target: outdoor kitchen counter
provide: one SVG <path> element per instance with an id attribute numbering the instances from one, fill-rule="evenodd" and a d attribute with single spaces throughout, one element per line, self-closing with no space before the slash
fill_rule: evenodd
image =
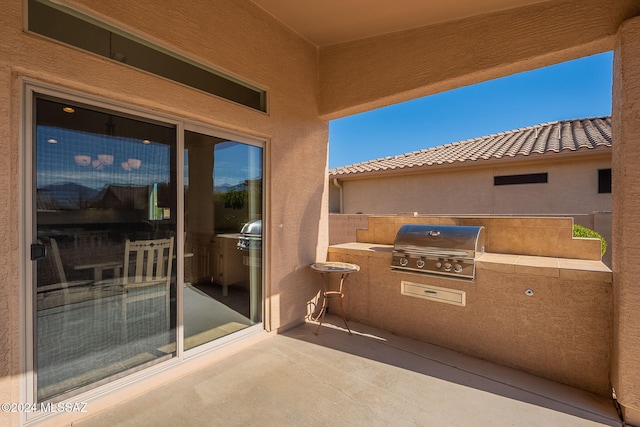
<path id="1" fill-rule="evenodd" d="M 353 242 L 329 246 L 327 260 L 358 264 L 362 269 L 351 277 L 345 294 L 344 303 L 349 319 L 514 368 L 604 396 L 609 395 L 609 362 L 612 356 L 610 338 L 613 327 L 613 306 L 612 273 L 602 262 L 566 258 L 494 253 L 484 253 L 475 259 L 475 280 L 459 279 L 454 277 L 391 269 L 393 244 Z M 330 309 L 339 314 L 340 306 L 330 303 Z M 440 300 L 424 297 L 441 292 Z M 333 288 L 339 286 L 334 279 Z"/>
<path id="2" fill-rule="evenodd" d="M 605 264 L 599 261 L 523 255 L 508 254 L 485 253 L 476 257 L 476 269 L 483 270 L 489 270 L 504 273 L 516 273 L 559 278 L 570 280 L 594 280 L 612 283 L 612 272 Z M 343 254 L 356 253 L 363 255 L 383 258 L 388 266 L 394 246 L 374 243 L 351 242 L 342 244 L 333 245 L 329 247 L 329 253 L 339 253 Z"/>

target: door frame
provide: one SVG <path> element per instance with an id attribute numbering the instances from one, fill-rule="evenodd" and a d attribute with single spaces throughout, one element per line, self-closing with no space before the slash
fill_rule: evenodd
<path id="1" fill-rule="evenodd" d="M 263 169 L 263 223 L 267 223 L 269 213 L 268 198 L 267 138 L 258 137 L 148 109 L 130 104 L 25 77 L 20 77 L 19 118 L 19 232 L 19 262 L 20 352 L 20 402 L 32 404 L 37 403 L 34 343 L 35 333 L 34 329 L 36 312 L 33 288 L 37 263 L 30 260 L 30 248 L 35 239 L 35 211 L 36 195 L 32 188 L 35 184 L 34 121 L 34 97 L 39 94 L 79 103 L 92 107 L 103 108 L 140 118 L 175 126 L 177 147 L 176 154 L 176 181 L 177 189 L 176 224 L 177 230 L 184 230 L 184 134 L 186 129 L 219 137 L 227 137 L 235 141 L 263 147 L 262 165 Z M 66 394 L 47 402 L 87 402 L 96 401 L 115 392 L 121 392 L 135 384 L 142 382 L 155 384 L 166 381 L 172 377 L 167 371 L 172 370 L 178 375 L 188 367 L 179 368 L 187 361 L 195 361 L 206 355 L 259 334 L 265 334 L 269 316 L 266 280 L 268 267 L 267 260 L 268 234 L 263 226 L 262 301 L 262 322 L 195 348 L 184 352 L 183 329 L 182 286 L 184 282 L 184 261 L 178 262 L 176 270 L 176 339 L 177 346 L 176 357 L 106 383 L 78 394 Z M 21 412 L 21 423 L 41 422 L 58 416 L 55 412 L 39 412 Z M 176 239 L 176 255 L 179 259 L 184 260 L 184 239 Z"/>

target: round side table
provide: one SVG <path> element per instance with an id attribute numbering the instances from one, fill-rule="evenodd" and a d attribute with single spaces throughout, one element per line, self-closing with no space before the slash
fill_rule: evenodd
<path id="1" fill-rule="evenodd" d="M 317 330 L 313 333 L 316 335 L 319 333 L 327 308 L 327 298 L 334 298 L 338 296 L 343 320 L 350 336 L 351 332 L 347 322 L 345 312 L 342 301 L 344 296 L 343 289 L 345 278 L 351 273 L 359 271 L 360 267 L 355 264 L 340 262 L 319 262 L 311 265 L 310 268 L 322 275 L 323 281 L 323 287 L 322 291 L 323 301 L 320 312 L 316 318 L 320 320 Z M 329 283 L 329 273 L 337 273 L 341 275 L 340 278 L 339 290 L 336 291 L 328 289 Z"/>

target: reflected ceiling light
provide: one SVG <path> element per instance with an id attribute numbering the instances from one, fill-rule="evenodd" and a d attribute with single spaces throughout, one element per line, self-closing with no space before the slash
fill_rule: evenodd
<path id="1" fill-rule="evenodd" d="M 75 109 L 69 106 L 63 108 L 63 111 L 67 113 L 74 113 L 75 111 Z"/>
<path id="2" fill-rule="evenodd" d="M 91 157 L 87 155 L 75 155 L 74 158 L 77 165 L 82 166 L 89 166 L 91 163 Z"/>
<path id="3" fill-rule="evenodd" d="M 128 166 L 132 169 L 139 169 L 141 166 L 141 160 L 132 158 L 129 158 L 127 162 Z"/>
<path id="4" fill-rule="evenodd" d="M 57 143 L 57 140 L 52 138 L 50 139 L 48 139 L 47 142 L 51 144 L 53 144 Z"/>
<path id="5" fill-rule="evenodd" d="M 113 155 L 103 154 L 98 154 L 98 161 L 103 165 L 109 165 L 113 164 L 114 158 L 114 156 Z"/>
<path id="6" fill-rule="evenodd" d="M 146 139 L 144 141 L 143 139 L 143 144 L 150 144 L 151 142 L 150 140 Z"/>

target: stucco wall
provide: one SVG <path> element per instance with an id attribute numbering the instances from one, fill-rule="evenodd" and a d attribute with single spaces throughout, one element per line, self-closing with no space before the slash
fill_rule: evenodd
<path id="1" fill-rule="evenodd" d="M 350 319 L 515 368 L 605 396 L 609 393 L 610 340 L 612 327 L 612 294 L 610 272 L 608 282 L 597 273 L 571 277 L 563 277 L 570 270 L 525 266 L 515 266 L 498 263 L 478 263 L 475 282 L 396 272 L 390 269 L 391 253 L 383 251 L 377 243 L 372 250 L 357 250 L 330 247 L 330 260 L 359 264 L 361 271 L 350 275 L 345 284 L 344 306 Z M 466 303 L 464 307 L 402 295 L 401 288 L 402 281 L 466 292 Z M 339 305 L 331 303 L 330 312 L 340 313 Z M 535 290 L 533 296 L 525 295 L 527 289 Z"/>
<path id="2" fill-rule="evenodd" d="M 473 355 L 606 396 L 610 393 L 609 382 L 613 320 L 612 272 L 599 260 L 599 244 L 597 240 L 571 238 L 572 220 L 567 218 L 488 217 L 423 217 L 381 216 L 369 218 L 367 230 L 358 230 L 358 242 L 329 246 L 329 260 L 359 264 L 361 270 L 348 276 L 345 290 L 344 305 L 349 318 L 397 333 Z M 391 270 L 392 243 L 399 227 L 406 223 L 417 224 L 479 225 L 485 226 L 485 254 L 476 257 L 476 275 L 473 281 L 401 271 Z M 459 306 L 401 294 L 402 281 L 465 292 L 465 305 Z M 330 310 L 340 313 L 340 306 L 332 300 Z M 533 290 L 532 296 L 525 293 L 527 289 Z M 336 276 L 332 286 L 338 286 Z"/>
<path id="3" fill-rule="evenodd" d="M 18 273 L 19 269 L 18 254 L 18 190 L 8 184 L 16 182 L 18 147 L 14 144 L 10 144 L 11 134 L 8 124 L 11 119 L 18 120 L 13 107 L 7 102 L 3 100 L 0 105 L 0 235 L 4 236 L 0 243 L 0 344 L 2 348 L 2 356 L 0 356 L 0 401 L 5 402 L 19 402 L 18 374 L 19 374 L 19 291 Z M 0 99 L 6 100 L 6 92 L 11 84 L 10 68 L 6 64 L 0 62 L 0 90 L 5 93 Z M 16 418 L 4 413 L 0 413 L 0 424 L 10 425 L 10 419 L 15 422 Z"/>
<path id="4" fill-rule="evenodd" d="M 357 237 L 356 234 L 356 230 L 368 228 L 368 215 L 349 215 L 329 214 L 329 243 L 330 245 L 349 242 L 355 242 Z"/>
<path id="5" fill-rule="evenodd" d="M 600 0 L 561 0 L 543 2 L 539 4 L 459 20 L 322 48 L 320 64 L 321 114 L 329 118 L 355 113 L 527 70 L 612 49 L 615 34 L 620 23 L 638 13 L 640 6 L 635 0 L 620 0 L 604 2 Z"/>
<path id="6" fill-rule="evenodd" d="M 613 138 L 618 142 L 614 148 L 612 160 L 613 202 L 613 214 L 612 233 L 614 237 L 613 246 L 614 296 L 615 318 L 614 359 L 612 377 L 612 382 L 624 411 L 631 425 L 640 425 L 640 339 L 640 283 L 638 279 L 640 275 L 640 185 L 640 157 L 635 154 L 640 150 L 640 16 L 621 25 L 617 42 L 614 63 L 614 82 L 612 124 Z"/>
<path id="7" fill-rule="evenodd" d="M 520 164 L 516 162 L 509 166 L 482 168 L 471 165 L 455 169 L 404 175 L 391 175 L 357 179 L 342 180 L 344 214 L 362 213 L 369 214 L 396 214 L 402 212 L 417 212 L 424 214 L 589 214 L 595 211 L 611 211 L 611 194 L 598 194 L 598 169 L 611 168 L 610 156 L 592 158 L 577 158 L 573 161 L 526 163 Z M 494 186 L 493 182 L 494 176 L 539 173 L 548 172 L 548 183 Z M 329 192 L 339 193 L 339 189 L 333 184 Z M 332 213 L 340 206 L 331 205 Z"/>
<path id="8" fill-rule="evenodd" d="M 269 114 L 258 112 L 106 59 L 23 32 L 23 0 L 6 0 L 0 17 L 0 187 L 0 308 L 0 401 L 19 402 L 19 329 L 21 312 L 17 292 L 24 284 L 20 282 L 18 245 L 20 226 L 24 226 L 18 201 L 21 193 L 19 177 L 24 168 L 19 160 L 20 147 L 24 144 L 20 130 L 21 86 L 19 79 L 23 77 L 138 107 L 265 138 L 267 166 L 265 173 L 267 204 L 265 215 L 267 313 L 264 321 L 268 330 L 302 320 L 306 312 L 307 296 L 318 288 L 320 278 L 300 266 L 316 261 L 318 253 L 326 255 L 326 234 L 327 210 L 325 193 L 326 161 L 308 162 L 308 158 L 327 159 L 327 123 L 317 117 L 317 49 L 287 29 L 250 2 L 230 0 L 174 2 L 162 0 L 151 2 L 80 0 L 81 6 L 124 28 L 135 28 L 135 32 L 213 67 L 222 69 L 269 91 Z M 17 414 L 0 413 L 0 424 L 9 425 L 18 423 Z"/>

